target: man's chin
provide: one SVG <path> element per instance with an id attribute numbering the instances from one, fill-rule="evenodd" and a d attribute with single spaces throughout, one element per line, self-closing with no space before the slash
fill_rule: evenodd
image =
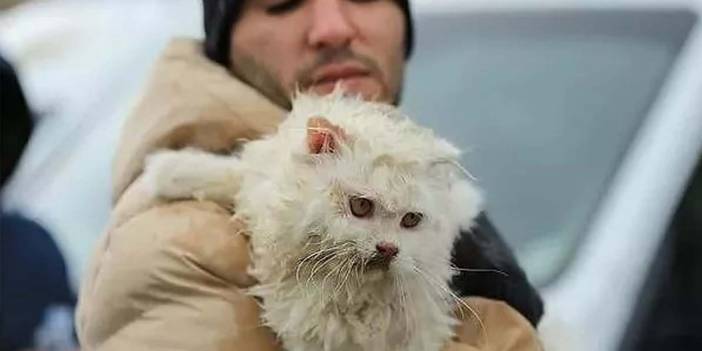
<path id="1" fill-rule="evenodd" d="M 351 95 L 360 95 L 364 100 L 381 101 L 389 102 L 390 99 L 382 92 L 384 91 L 381 85 L 375 79 L 368 77 L 354 77 L 352 78 L 316 84 L 310 87 L 308 91 L 321 95 L 325 95 L 331 93 L 336 88 L 337 84 L 347 93 Z"/>

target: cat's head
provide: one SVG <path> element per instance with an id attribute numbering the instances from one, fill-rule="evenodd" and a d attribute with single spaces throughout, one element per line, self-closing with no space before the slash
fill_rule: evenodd
<path id="1" fill-rule="evenodd" d="M 281 196 L 291 199 L 290 217 L 295 219 L 294 229 L 284 235 L 298 253 L 296 272 L 305 279 L 328 279 L 335 284 L 342 280 L 350 284 L 401 276 L 422 279 L 447 279 L 451 248 L 462 226 L 466 230 L 480 211 L 481 197 L 459 164 L 459 150 L 427 129 L 419 126 L 390 106 L 365 102 L 346 97 L 333 95 L 325 97 L 302 96 L 295 100 L 292 113 L 279 132 L 292 136 L 294 146 L 290 150 L 290 167 L 286 172 L 290 178 L 286 187 L 295 194 L 283 190 Z"/>

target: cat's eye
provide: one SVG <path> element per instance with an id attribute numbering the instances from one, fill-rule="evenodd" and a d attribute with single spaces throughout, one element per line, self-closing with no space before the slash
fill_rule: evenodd
<path id="1" fill-rule="evenodd" d="M 422 221 L 423 217 L 424 216 L 420 213 L 416 212 L 409 212 L 404 215 L 400 223 L 403 228 L 411 228 L 415 227 Z"/>
<path id="2" fill-rule="evenodd" d="M 361 218 L 367 217 L 373 214 L 374 207 L 374 203 L 370 200 L 366 198 L 360 197 L 351 197 L 349 201 L 349 206 L 351 211 L 354 216 Z"/>

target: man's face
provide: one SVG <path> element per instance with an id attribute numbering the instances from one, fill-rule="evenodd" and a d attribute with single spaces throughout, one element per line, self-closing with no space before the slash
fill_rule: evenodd
<path id="1" fill-rule="evenodd" d="M 244 3 L 240 16 L 232 29 L 231 42 L 231 66 L 235 74 L 256 88 L 280 106 L 290 107 L 290 98 L 296 89 L 323 94 L 330 93 L 339 82 L 347 92 L 361 95 L 364 99 L 395 103 L 400 93 L 404 69 L 405 27 L 403 12 L 393 0 L 249 0 Z"/>

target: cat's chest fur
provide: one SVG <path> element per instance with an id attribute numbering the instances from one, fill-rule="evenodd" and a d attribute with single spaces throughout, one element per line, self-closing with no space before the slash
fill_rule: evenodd
<path id="1" fill-rule="evenodd" d="M 393 284 L 380 280 L 361 287 L 350 295 L 337 296 L 334 291 L 312 285 L 303 287 L 293 281 L 284 281 L 255 290 L 255 294 L 263 298 L 264 319 L 269 326 L 276 330 L 284 341 L 287 351 L 401 351 L 417 351 L 438 350 L 451 334 L 453 320 L 447 317 L 447 305 L 439 303 L 417 287 L 405 286 L 405 295 L 400 297 L 392 292 Z M 405 305 L 411 300 L 412 306 Z"/>

